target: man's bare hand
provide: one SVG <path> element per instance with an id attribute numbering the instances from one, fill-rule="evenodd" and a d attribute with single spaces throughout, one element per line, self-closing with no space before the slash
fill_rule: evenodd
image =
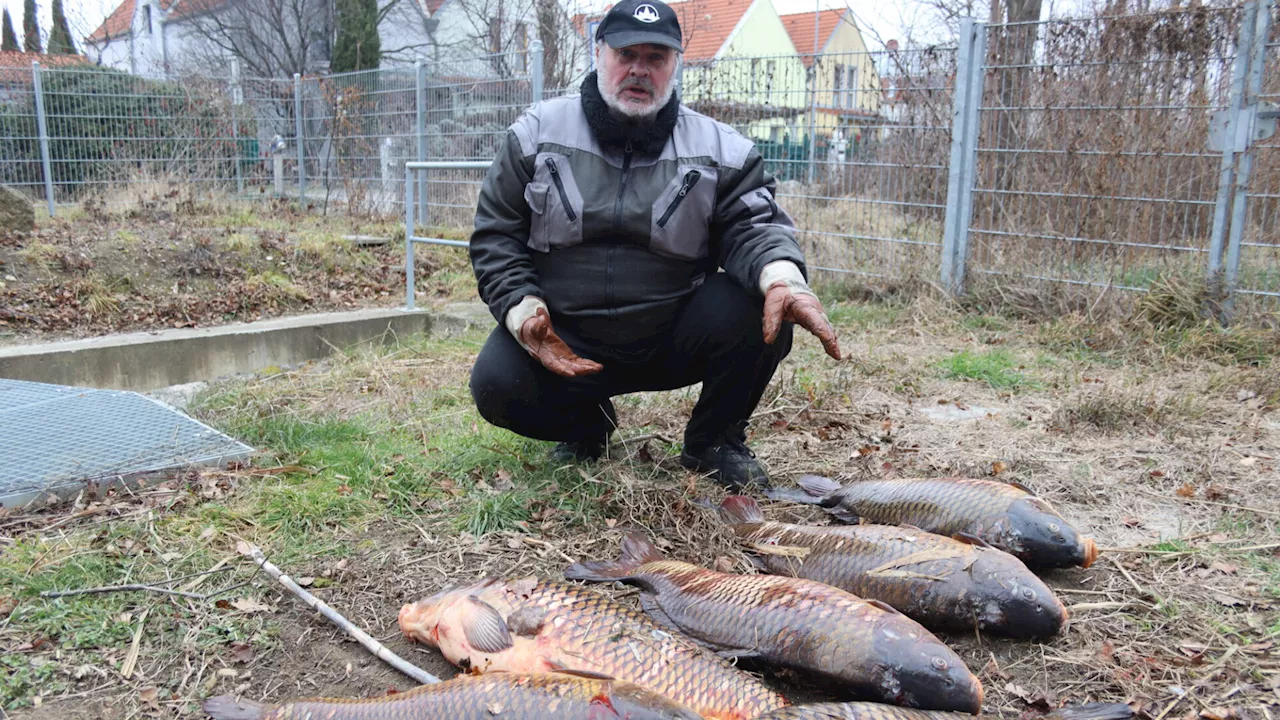
<path id="1" fill-rule="evenodd" d="M 815 296 L 804 293 L 793 293 L 785 283 L 778 282 L 770 286 L 766 295 L 764 304 L 763 327 L 764 339 L 767 344 L 771 344 L 775 341 L 783 321 L 791 322 L 803 327 L 819 339 L 828 355 L 837 360 L 842 359 L 835 332 L 830 324 L 820 301 Z"/>
<path id="2" fill-rule="evenodd" d="M 604 367 L 599 363 L 577 356 L 553 330 L 550 318 L 545 308 L 539 307 L 534 316 L 528 318 L 521 327 L 521 339 L 535 357 L 551 372 L 564 377 L 573 377 L 600 372 Z"/>

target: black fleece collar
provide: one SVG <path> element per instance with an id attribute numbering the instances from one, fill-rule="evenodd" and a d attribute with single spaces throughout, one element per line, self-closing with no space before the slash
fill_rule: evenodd
<path id="1" fill-rule="evenodd" d="M 635 153 L 653 156 L 659 155 L 673 132 L 678 117 L 679 101 L 676 92 L 660 111 L 651 125 L 645 126 L 628 125 L 616 119 L 600 94 L 597 82 L 597 74 L 594 70 L 583 81 L 581 87 L 582 104 L 589 125 L 601 144 L 622 148 L 630 141 Z"/>

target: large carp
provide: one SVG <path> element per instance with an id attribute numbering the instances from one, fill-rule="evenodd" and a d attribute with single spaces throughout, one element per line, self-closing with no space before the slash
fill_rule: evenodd
<path id="1" fill-rule="evenodd" d="M 865 480 L 843 486 L 827 478 L 808 474 L 797 481 L 800 490 L 776 488 L 765 493 L 771 498 L 819 505 L 841 521 L 914 526 L 927 532 L 950 536 L 960 533 L 967 533 L 1015 556 L 1033 569 L 1076 566 L 1088 567 L 1097 559 L 1098 549 L 1093 540 L 1080 534 L 1050 504 L 1021 485 L 981 479 L 953 478 Z"/>
<path id="2" fill-rule="evenodd" d="M 407 637 L 439 649 L 450 662 L 482 674 L 491 671 L 536 672 L 567 670 L 606 675 L 660 693 L 711 720 L 746 720 L 790 704 L 756 678 L 693 643 L 658 626 L 645 615 L 587 588 L 534 578 L 508 579 L 490 577 L 468 586 L 446 590 L 402 608 L 399 615 L 400 628 Z"/>
<path id="3" fill-rule="evenodd" d="M 752 561 L 763 571 L 778 575 L 805 578 L 838 587 L 865 599 L 881 600 L 930 629 L 974 629 L 1010 637 L 1037 638 L 1052 636 L 1061 630 L 1068 616 L 1066 608 L 1047 585 L 1015 557 L 970 537 L 950 538 L 912 528 L 877 524 L 812 526 L 767 521 L 755 499 L 744 496 L 730 496 L 721 503 L 721 514 L 741 543 L 753 553 Z"/>
<path id="4" fill-rule="evenodd" d="M 325 698 L 292 700 L 278 705 L 266 705 L 225 696 L 212 697 L 204 705 L 205 712 L 215 720 L 493 720 L 541 720 L 552 717 L 564 720 L 615 720 L 620 717 L 635 720 L 699 720 L 699 715 L 662 696 L 632 684 L 609 679 L 557 673 L 549 674 L 492 673 L 483 675 L 462 675 L 437 684 L 424 685 L 400 694 L 367 699 Z"/>
<path id="5" fill-rule="evenodd" d="M 918 623 L 879 601 L 867 601 L 834 587 L 814 581 L 778 576 L 728 574 L 665 558 L 646 538 L 634 533 L 625 536 L 619 561 L 574 563 L 565 573 L 568 579 L 627 582 L 641 587 L 641 605 L 658 623 L 690 637 L 729 657 L 752 658 L 801 670 L 831 682 L 843 693 L 912 707 L 977 713 L 981 706 L 983 687 L 959 656 Z"/>
<path id="6" fill-rule="evenodd" d="M 973 720 L 971 716 L 950 712 L 926 711 L 868 702 L 850 702 L 846 703 L 820 703 L 793 706 L 761 716 L 755 720 Z M 1134 716 L 1134 711 L 1128 705 L 1119 703 L 1089 703 L 1056 709 L 1041 716 L 1036 720 L 1128 720 Z"/>

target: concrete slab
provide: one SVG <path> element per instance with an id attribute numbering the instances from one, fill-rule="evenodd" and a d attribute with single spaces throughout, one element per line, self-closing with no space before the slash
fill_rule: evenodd
<path id="1" fill-rule="evenodd" d="M 391 342 L 398 336 L 425 333 L 446 335 L 465 330 L 473 322 L 458 315 L 422 310 L 380 308 L 338 313 L 314 314 L 204 328 L 131 333 L 80 340 L 0 348 L 0 378 L 104 389 L 146 391 L 256 371 L 273 366 L 286 366 L 326 357 L 335 349 L 368 342 Z"/>
<path id="2" fill-rule="evenodd" d="M 920 412 L 935 421 L 951 423 L 982 419 L 989 414 L 994 415 L 1000 413 L 1000 409 L 975 406 L 967 406 L 963 409 L 953 404 L 930 406 L 920 408 Z"/>

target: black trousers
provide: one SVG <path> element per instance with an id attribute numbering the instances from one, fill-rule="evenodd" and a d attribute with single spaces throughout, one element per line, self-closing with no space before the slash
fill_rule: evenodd
<path id="1" fill-rule="evenodd" d="M 605 437 L 617 427 L 617 415 L 610 398 L 634 392 L 669 390 L 703 383 L 701 394 L 685 430 L 685 447 L 706 446 L 724 434 L 741 434 L 782 359 L 791 351 L 793 326 L 785 321 L 773 345 L 764 344 L 762 326 L 763 300 L 751 294 L 721 272 L 710 276 L 690 297 L 667 332 L 654 340 L 653 350 L 641 361 L 611 361 L 605 348 L 596 353 L 554 323 L 558 334 L 581 356 L 601 362 L 605 370 L 585 377 L 565 378 L 548 371 L 501 326 L 493 330 L 472 368 L 470 387 L 479 412 L 488 422 L 526 437 L 550 441 L 572 441 Z"/>

